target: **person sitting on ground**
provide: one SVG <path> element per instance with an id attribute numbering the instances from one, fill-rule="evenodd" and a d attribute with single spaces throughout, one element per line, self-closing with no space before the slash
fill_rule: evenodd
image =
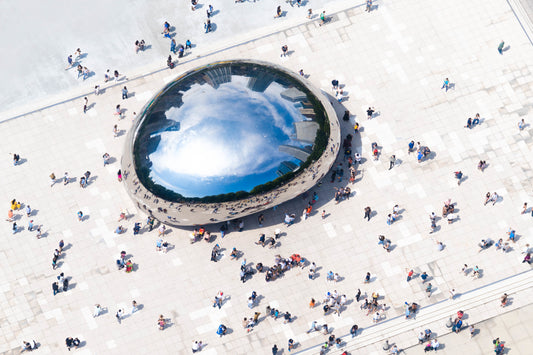
<path id="1" fill-rule="evenodd" d="M 492 244 L 492 242 L 488 239 L 486 240 L 484 239 L 483 238 L 479 244 L 479 246 L 480 248 L 478 252 L 480 252 L 485 249 L 491 246 Z"/>
<path id="2" fill-rule="evenodd" d="M 119 225 L 116 229 L 115 232 L 116 234 L 120 234 L 124 233 L 125 229 L 124 230 L 123 226 Z"/>
<path id="3" fill-rule="evenodd" d="M 265 246 L 265 234 L 261 233 L 258 242 L 255 242 L 255 244 L 260 245 Z"/>
<path id="4" fill-rule="evenodd" d="M 231 259 L 233 260 L 237 258 L 238 256 L 238 250 L 234 247 L 232 250 L 231 254 L 230 255 Z"/>

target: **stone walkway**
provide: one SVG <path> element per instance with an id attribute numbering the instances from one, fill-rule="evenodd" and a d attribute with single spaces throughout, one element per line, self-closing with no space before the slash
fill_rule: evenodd
<path id="1" fill-rule="evenodd" d="M 388 308 L 385 321 L 402 315 L 404 302 L 418 302 L 423 308 L 446 300 L 450 288 L 465 293 L 530 269 L 521 259 L 520 249 L 532 240 L 531 214 L 520 215 L 524 201 L 532 207 L 531 104 L 533 86 L 531 46 L 506 2 L 430 2 L 422 6 L 417 1 L 383 2 L 369 15 L 360 6 L 338 12 L 325 27 L 313 21 L 193 61 L 134 80 L 107 87 L 101 96 L 88 95 L 90 110 L 83 115 L 81 98 L 2 123 L 0 133 L 5 153 L 19 153 L 24 163 L 14 167 L 8 154 L 0 165 L 0 194 L 7 210 L 13 197 L 34 208 L 32 219 L 43 226 L 45 237 L 39 240 L 27 229 L 28 217 L 18 211 L 17 222 L 24 229 L 12 236 L 10 223 L 5 222 L 0 252 L 0 353 L 17 353 L 22 340 L 36 339 L 41 345 L 41 353 L 65 351 L 64 340 L 68 335 L 82 339 L 81 353 L 98 354 L 116 351 L 135 353 L 188 353 L 191 340 L 201 340 L 208 344 L 202 354 L 269 354 L 274 343 L 285 350 L 289 337 L 299 342 L 298 350 L 310 349 L 325 340 L 325 335 L 305 332 L 313 320 L 328 324 L 336 336 L 347 334 L 352 323 L 368 329 L 373 322 L 360 311 L 353 297 L 358 288 L 368 295 L 378 291 Z M 266 225 L 259 229 L 255 216 L 245 219 L 245 232 L 232 232 L 222 241 L 218 235 L 213 243 L 189 244 L 188 231 L 170 228 L 165 238 L 174 246 L 166 255 L 155 251 L 156 231 L 132 235 L 133 222 L 146 220 L 134 207 L 116 178 L 124 137 L 133 116 L 164 84 L 180 73 L 208 61 L 245 57 L 272 61 L 297 71 L 303 67 L 311 83 L 329 93 L 333 77 L 345 85 L 346 101 L 335 106 L 339 114 L 347 108 L 363 127 L 352 143 L 366 159 L 352 198 L 335 205 L 332 187 L 346 186 L 347 181 L 330 183 L 328 178 L 314 190 L 321 196 L 311 218 L 284 229 L 280 247 L 266 250 L 254 244 L 261 232 L 271 235 L 280 224 L 285 210 L 300 214 L 308 198 L 299 198 L 265 213 Z M 283 278 L 267 284 L 260 274 L 243 284 L 238 281 L 239 262 L 227 258 L 233 246 L 242 251 L 248 262 L 272 265 L 276 253 L 286 257 L 296 252 L 321 266 L 317 280 L 309 281 L 306 270 L 289 270 Z M 321 302 L 325 292 L 336 290 L 351 301 L 339 317 L 306 306 L 312 297 Z M 510 226 L 518 232 L 518 241 L 506 255 L 494 248 L 478 253 L 477 243 L 483 238 L 504 238 Z M 459 219 L 451 225 L 439 218 L 436 234 L 429 234 L 429 212 L 440 213 L 443 202 L 450 197 L 457 205 Z M 66 170 L 76 180 L 88 169 L 93 174 L 89 186 L 82 190 L 77 183 L 49 185 L 49 173 L 61 177 Z M 430 147 L 434 155 L 421 164 L 407 152 L 407 143 L 412 139 Z M 296 317 L 289 325 L 263 316 L 267 305 L 292 313 Z M 434 292 L 428 300 L 419 277 L 406 282 L 408 269 L 429 273 Z M 136 266 L 132 274 L 117 271 L 114 264 L 122 249 L 128 252 Z M 51 284 L 60 271 L 71 278 L 69 291 L 52 296 Z M 476 309 L 463 309 L 481 322 L 485 307 L 490 317 L 499 309 L 497 297 Z M 121 307 L 128 313 L 133 298 L 143 307 L 118 325 L 113 315 Z M 51 267 L 52 252 L 62 238 L 68 245 L 55 272 Z M 412 351 L 409 345 L 416 338 L 406 322 L 406 332 L 389 339 Z M 242 329 L 241 320 L 261 311 L 260 324 L 249 334 Z M 131 217 L 125 224 L 126 234 L 114 235 L 120 210 L 127 210 Z M 459 274 L 463 263 L 482 269 L 482 278 L 476 279 Z M 212 298 L 220 289 L 229 297 L 220 311 L 211 307 Z M 525 337 L 503 337 L 510 348 L 525 351 Z M 377 245 L 377 236 L 382 233 L 392 240 L 394 248 L 390 254 Z M 226 249 L 219 263 L 208 262 L 214 242 Z M 463 128 L 467 118 L 479 111 L 482 124 L 470 130 Z M 503 198 L 494 205 L 483 206 L 485 192 L 496 191 Z M 389 227 L 385 221 L 395 204 L 399 204 L 401 218 Z M 261 296 L 259 305 L 251 311 L 245 303 L 253 289 Z M 369 155 L 372 141 L 382 146 L 380 160 L 374 162 Z M 127 109 L 125 119 L 118 121 L 111 113 L 118 102 Z M 355 339 L 353 353 L 378 353 L 379 342 L 360 350 Z M 326 283 L 325 276 L 330 269 L 344 278 L 337 284 Z M 107 307 L 108 312 L 95 319 L 91 315 L 95 302 Z M 155 324 L 161 313 L 172 323 L 161 333 Z M 215 334 L 219 322 L 227 325 L 231 332 L 222 339 Z M 380 112 L 373 120 L 366 120 L 366 108 L 371 105 Z M 126 84 L 133 97 L 120 101 L 120 87 Z M 287 58 L 279 58 L 282 43 L 295 52 Z M 510 48 L 501 55 L 495 49 L 503 37 Z M 362 219 L 366 205 L 376 212 L 369 222 Z M 452 174 L 461 169 L 466 176 L 459 187 Z M 104 168 L 101 156 L 107 151 L 115 160 Z M 440 89 L 445 76 L 455 85 L 447 92 Z M 489 163 L 485 173 L 475 169 L 480 158 Z M 395 154 L 399 163 L 389 171 L 388 156 Z M 362 284 L 367 270 L 374 276 L 370 284 Z M 517 124 L 522 117 L 529 125 L 519 132 Z M 113 138 L 114 123 L 123 131 L 120 137 Z M 352 123 L 343 123 L 344 135 L 351 132 Z M 437 252 L 435 240 L 443 241 L 445 249 Z M 82 209 L 86 220 L 79 222 L 75 214 Z M 515 294 L 517 307 L 527 297 Z M 529 323 L 520 318 L 520 326 L 529 330 Z M 453 338 L 446 337 L 446 346 L 452 348 Z M 322 221 L 319 211 L 326 210 L 328 217 Z"/>

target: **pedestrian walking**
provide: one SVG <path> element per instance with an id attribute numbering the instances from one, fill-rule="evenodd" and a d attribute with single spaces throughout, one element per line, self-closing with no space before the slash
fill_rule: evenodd
<path id="1" fill-rule="evenodd" d="M 320 15 L 320 19 L 321 21 L 319 25 L 320 26 L 322 26 L 324 23 L 325 25 L 326 19 L 325 9 Z"/>
<path id="2" fill-rule="evenodd" d="M 447 93 L 448 89 L 449 89 L 449 79 L 447 78 L 446 77 L 443 83 L 443 87 L 442 85 L 441 89 L 445 88 Z"/>
<path id="3" fill-rule="evenodd" d="M 119 120 L 123 118 L 123 115 L 122 110 L 120 104 L 118 104 L 115 109 L 114 115 L 119 117 L 118 118 Z"/>
<path id="4" fill-rule="evenodd" d="M 452 301 L 455 298 L 456 294 L 456 293 L 455 289 L 452 289 L 449 291 L 450 297 L 449 297 Z"/>
<path id="5" fill-rule="evenodd" d="M 71 55 L 70 54 L 67 58 L 67 67 L 64 69 L 66 70 L 70 69 L 74 64 L 73 56 Z"/>
<path id="6" fill-rule="evenodd" d="M 282 52 L 280 56 L 280 57 L 284 57 L 287 56 L 288 51 L 288 47 L 287 45 L 283 45 L 281 48 Z"/>
<path id="7" fill-rule="evenodd" d="M 366 10 L 364 11 L 370 12 L 372 8 L 372 0 L 367 0 L 366 5 Z"/>
<path id="8" fill-rule="evenodd" d="M 69 283 L 68 278 L 64 278 L 63 283 L 62 281 L 63 285 L 63 290 L 65 293 L 68 289 L 68 287 Z"/>
<path id="9" fill-rule="evenodd" d="M 57 282 L 53 282 L 52 286 L 53 292 L 54 297 L 59 291 L 59 286 Z"/>
<path id="10" fill-rule="evenodd" d="M 78 221 L 83 221 L 83 213 L 81 210 L 77 212 Z"/>
<path id="11" fill-rule="evenodd" d="M 128 98 L 128 90 L 126 86 L 125 85 L 122 89 L 122 99 L 124 100 Z"/>
<path id="12" fill-rule="evenodd" d="M 69 183 L 70 179 L 68 173 L 69 172 L 65 172 L 63 179 L 64 186 L 65 185 L 67 185 Z"/>
<path id="13" fill-rule="evenodd" d="M 90 71 L 87 67 L 83 67 L 83 80 L 86 80 L 88 77 L 90 73 Z"/>
<path id="14" fill-rule="evenodd" d="M 123 310 L 121 309 L 119 309 L 116 314 L 115 316 L 119 324 L 121 324 L 121 322 L 123 315 Z"/>
<path id="15" fill-rule="evenodd" d="M 281 17 L 282 13 L 281 6 L 278 6 L 276 10 L 276 16 L 275 14 L 274 18 L 278 18 Z"/>
<path id="16" fill-rule="evenodd" d="M 505 293 L 504 293 L 500 300 L 501 300 L 501 306 L 502 308 L 506 306 L 508 301 L 508 295 Z"/>
<path id="17" fill-rule="evenodd" d="M 94 93 L 97 97 L 99 95 L 100 91 L 100 86 L 98 85 L 97 84 L 94 88 Z"/>
<path id="18" fill-rule="evenodd" d="M 371 212 L 372 212 L 370 207 L 368 205 L 366 208 L 365 206 L 364 212 L 365 210 L 364 218 L 367 218 L 368 220 L 369 221 L 371 217 Z"/>
<path id="19" fill-rule="evenodd" d="M 358 325 L 355 324 L 351 327 L 350 332 L 350 333 L 353 339 L 356 335 L 358 330 Z"/>
<path id="20" fill-rule="evenodd" d="M 118 126 L 116 123 L 113 128 L 113 133 L 115 138 L 118 137 L 119 131 Z"/>
<path id="21" fill-rule="evenodd" d="M 361 291 L 359 288 L 358 291 L 356 295 L 355 296 L 357 302 L 359 302 L 361 295 Z"/>
<path id="22" fill-rule="evenodd" d="M 88 98 L 86 97 L 84 97 L 84 102 L 83 111 L 84 115 L 87 111 L 88 107 Z"/>
<path id="23" fill-rule="evenodd" d="M 101 304 L 95 304 L 93 312 L 93 318 L 98 317 L 100 314 L 102 310 L 101 306 L 99 305 Z"/>
<path id="24" fill-rule="evenodd" d="M 134 299 L 132 302 L 132 305 L 131 314 L 135 313 L 137 310 L 137 303 Z"/>
<path id="25" fill-rule="evenodd" d="M 469 328 L 470 338 L 472 338 L 475 334 L 475 329 L 474 325 L 470 325 Z"/>
<path id="26" fill-rule="evenodd" d="M 506 43 L 502 40 L 498 46 L 498 51 L 501 56 L 503 53 L 503 49 L 505 44 Z"/>
<path id="27" fill-rule="evenodd" d="M 104 83 L 106 83 L 111 79 L 110 74 L 110 70 L 108 69 L 104 75 Z"/>
<path id="28" fill-rule="evenodd" d="M 411 280 L 414 273 L 415 272 L 411 269 L 412 270 L 409 270 L 407 277 L 407 282 L 409 282 Z"/>
<path id="29" fill-rule="evenodd" d="M 426 288 L 426 293 L 428 296 L 429 299 L 431 295 L 432 285 L 433 284 L 429 283 Z"/>
<path id="30" fill-rule="evenodd" d="M 396 160 L 395 155 L 392 155 L 390 158 L 390 163 L 389 170 L 390 170 L 394 167 Z"/>
<path id="31" fill-rule="evenodd" d="M 204 24 L 204 26 L 205 32 L 206 34 L 211 31 L 211 20 L 209 19 L 208 18 Z"/>
<path id="32" fill-rule="evenodd" d="M 518 127 L 521 132 L 525 127 L 526 125 L 524 119 L 520 119 L 522 120 L 518 123 Z"/>
<path id="33" fill-rule="evenodd" d="M 310 19 L 313 17 L 312 9 L 310 8 L 309 7 L 308 12 L 307 18 Z"/>
<path id="34" fill-rule="evenodd" d="M 119 74 L 119 73 L 116 69 L 114 72 L 114 80 L 116 84 L 118 82 Z"/>

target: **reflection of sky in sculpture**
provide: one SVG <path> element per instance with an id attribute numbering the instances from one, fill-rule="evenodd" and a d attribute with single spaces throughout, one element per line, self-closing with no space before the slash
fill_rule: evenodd
<path id="1" fill-rule="evenodd" d="M 179 128 L 174 130 L 151 129 L 151 137 L 160 135 L 160 142 L 147 153 L 151 166 L 150 178 L 156 183 L 187 197 L 201 197 L 239 191 L 249 191 L 256 186 L 273 180 L 280 175 L 280 164 L 286 162 L 293 167 L 298 166 L 302 162 L 290 155 L 279 150 L 279 145 L 289 145 L 300 148 L 311 145 L 296 140 L 294 122 L 309 120 L 300 113 L 301 103 L 287 100 L 279 95 L 288 88 L 274 81 L 269 84 L 264 91 L 254 91 L 249 88 L 249 77 L 232 75 L 231 81 L 213 86 L 204 82 L 194 83 L 185 92 L 181 91 L 181 106 L 173 106 L 164 111 L 167 120 L 179 122 Z M 165 95 L 178 88 L 173 87 Z"/>

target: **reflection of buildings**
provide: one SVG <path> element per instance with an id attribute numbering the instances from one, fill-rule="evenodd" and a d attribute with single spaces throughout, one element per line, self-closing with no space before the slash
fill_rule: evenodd
<path id="1" fill-rule="evenodd" d="M 292 102 L 303 101 L 307 99 L 307 95 L 299 90 L 293 87 L 290 88 L 280 93 L 280 96 L 285 99 Z"/>
<path id="2" fill-rule="evenodd" d="M 312 151 L 312 146 L 307 146 L 304 148 L 288 145 L 280 145 L 278 148 L 279 151 L 288 154 L 301 161 L 301 162 L 305 162 Z"/>
<path id="3" fill-rule="evenodd" d="M 312 121 L 302 121 L 298 122 L 294 122 L 294 126 L 296 131 L 296 139 L 302 142 L 314 144 L 315 140 L 316 134 L 319 128 L 319 123 Z"/>
<path id="4" fill-rule="evenodd" d="M 299 167 L 298 165 L 292 162 L 288 161 L 283 161 L 279 166 L 277 172 L 276 170 L 276 174 L 279 176 L 282 176 L 290 172 L 297 170 Z"/>
<path id="5" fill-rule="evenodd" d="M 175 121 L 166 119 L 168 120 L 164 121 L 159 129 L 155 131 L 150 134 L 150 138 L 151 138 L 164 132 L 179 131 L 180 129 L 180 122 Z"/>
<path id="6" fill-rule="evenodd" d="M 270 85 L 274 80 L 274 78 L 272 74 L 266 71 L 258 71 L 254 73 L 254 75 L 250 77 L 248 82 L 247 87 L 252 90 L 258 92 L 264 92 Z"/>
<path id="7" fill-rule="evenodd" d="M 210 69 L 203 73 L 202 78 L 204 80 L 198 80 L 198 82 L 202 83 L 202 81 L 210 85 L 215 89 L 216 89 L 222 84 L 231 82 L 231 67 L 227 66 L 228 67 L 218 67 Z"/>

